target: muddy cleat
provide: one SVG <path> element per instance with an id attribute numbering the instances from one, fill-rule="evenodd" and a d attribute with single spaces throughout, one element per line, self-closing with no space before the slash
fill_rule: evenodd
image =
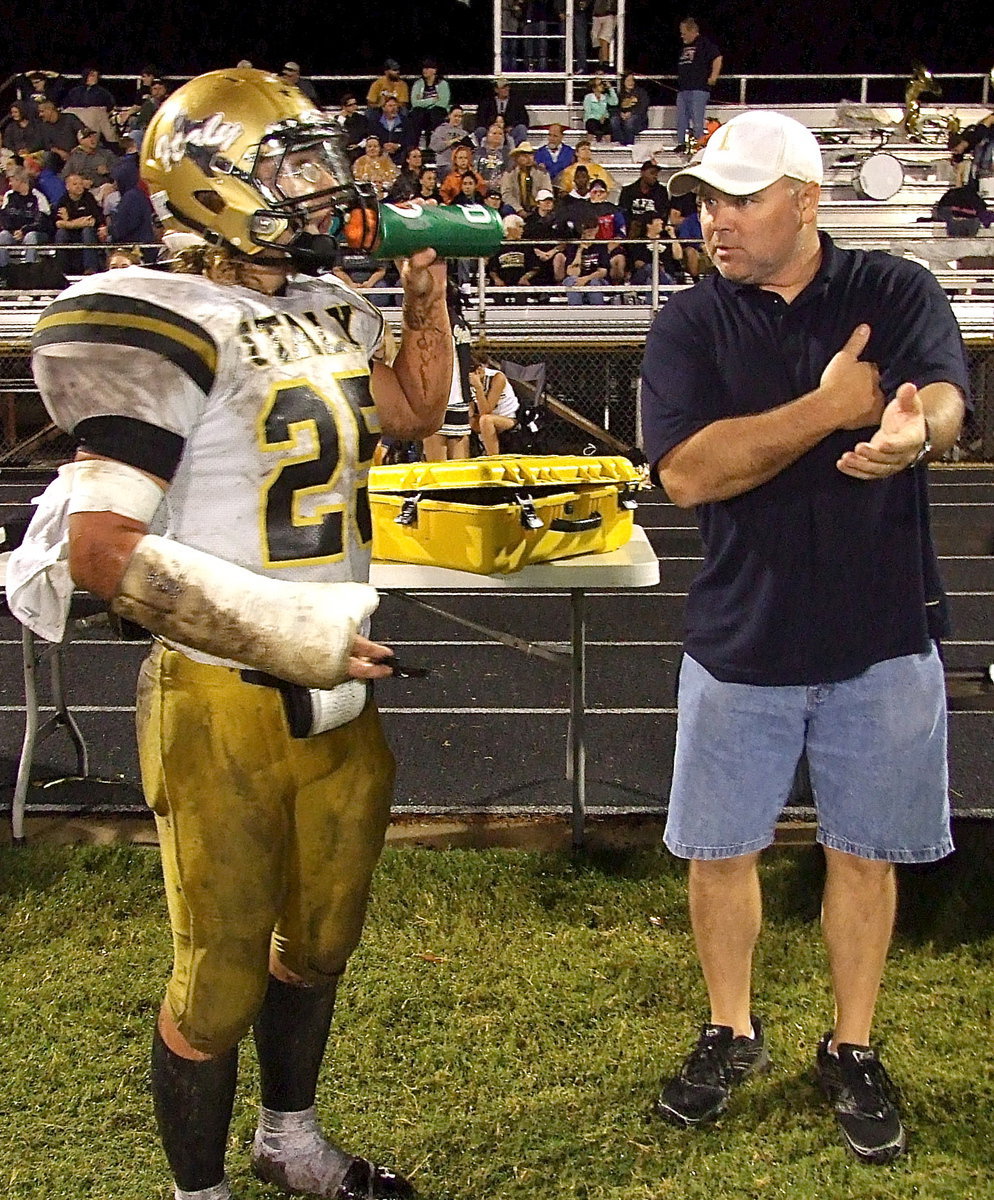
<path id="1" fill-rule="evenodd" d="M 833 1033 L 827 1032 L 818 1045 L 816 1069 L 820 1086 L 833 1107 L 847 1147 L 863 1161 L 879 1164 L 891 1162 L 906 1149 L 906 1137 L 897 1106 L 897 1091 L 872 1047 L 840 1043 L 835 1056 L 828 1049 Z"/>
<path id="2" fill-rule="evenodd" d="M 658 1115 L 678 1126 L 692 1127 L 715 1120 L 726 1110 L 732 1089 L 753 1075 L 768 1070 L 771 1065 L 760 1020 L 754 1016 L 752 1020 L 754 1037 L 734 1037 L 731 1026 L 704 1025 L 697 1044 L 676 1075 L 665 1084 L 654 1106 Z"/>
<path id="3" fill-rule="evenodd" d="M 277 1150 L 264 1134 L 256 1133 L 252 1155 L 252 1168 L 257 1177 L 292 1194 L 319 1197 L 328 1200 L 414 1200 L 417 1192 L 408 1181 L 388 1168 L 378 1166 L 361 1157 L 351 1155 L 337 1148 L 316 1131 L 308 1131 L 290 1136 L 284 1135 Z"/>

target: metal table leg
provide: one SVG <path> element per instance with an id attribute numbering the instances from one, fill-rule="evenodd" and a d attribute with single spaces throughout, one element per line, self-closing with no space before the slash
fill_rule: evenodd
<path id="1" fill-rule="evenodd" d="M 572 782 L 572 843 L 574 851 L 582 849 L 585 841 L 586 792 L 585 767 L 585 631 L 586 625 L 585 590 L 574 588 L 571 592 L 571 640 L 572 644 L 570 694 L 570 712 L 567 743 L 567 778 Z"/>
<path id="2" fill-rule="evenodd" d="M 37 657 L 34 646 L 34 635 L 28 628 L 22 626 L 22 650 L 25 704 L 26 710 L 24 735 L 12 804 L 12 835 L 15 843 L 24 841 L 24 810 L 38 728 L 38 704 L 36 683 L 37 667 Z"/>

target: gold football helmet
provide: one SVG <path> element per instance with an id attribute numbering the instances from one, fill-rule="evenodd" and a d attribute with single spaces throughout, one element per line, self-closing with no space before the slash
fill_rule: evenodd
<path id="1" fill-rule="evenodd" d="M 278 76 L 250 68 L 214 71 L 192 79 L 164 100 L 146 130 L 141 151 L 141 175 L 148 185 L 154 209 L 165 224 L 195 231 L 212 244 L 225 243 L 243 255 L 275 254 L 318 263 L 334 261 L 338 237 L 346 223 L 375 226 L 377 206 L 372 188 L 354 182 L 340 126 L 321 112 L 297 88 Z"/>

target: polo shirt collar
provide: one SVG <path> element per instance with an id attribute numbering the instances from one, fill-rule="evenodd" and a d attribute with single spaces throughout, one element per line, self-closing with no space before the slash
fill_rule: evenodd
<path id="1" fill-rule="evenodd" d="M 791 303 L 793 308 L 810 299 L 823 295 L 843 267 L 844 257 L 826 231 L 818 230 L 822 257 L 817 273 L 813 278 Z M 753 295 L 765 291 L 753 284 L 728 282 L 718 274 L 718 285 L 727 287 L 733 295 L 740 296 Z M 777 293 L 767 293 L 773 295 Z"/>

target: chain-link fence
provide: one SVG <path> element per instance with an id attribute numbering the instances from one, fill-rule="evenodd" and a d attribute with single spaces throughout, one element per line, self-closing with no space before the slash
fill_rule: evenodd
<path id="1" fill-rule="evenodd" d="M 523 365 L 540 364 L 545 366 L 544 395 L 536 425 L 522 448 L 541 453 L 576 453 L 593 446 L 599 452 L 624 452 L 639 446 L 639 375 L 644 339 L 641 334 L 626 344 L 615 339 L 611 344 L 584 343 L 577 337 L 541 345 L 495 330 L 487 334 L 486 347 L 493 360 Z M 65 462 L 73 453 L 72 440 L 51 425 L 30 376 L 29 334 L 40 308 L 38 303 L 0 314 L 0 465 L 47 465 Z M 974 406 L 966 422 L 960 442 L 950 457 L 959 461 L 994 462 L 994 337 L 968 341 L 967 352 Z M 596 314 L 584 314 L 589 325 L 596 326 Z"/>
<path id="2" fill-rule="evenodd" d="M 991 339 L 967 341 L 967 360 L 969 369 L 973 407 L 966 419 L 963 430 L 953 456 L 956 460 L 994 463 L 994 330 Z"/>

